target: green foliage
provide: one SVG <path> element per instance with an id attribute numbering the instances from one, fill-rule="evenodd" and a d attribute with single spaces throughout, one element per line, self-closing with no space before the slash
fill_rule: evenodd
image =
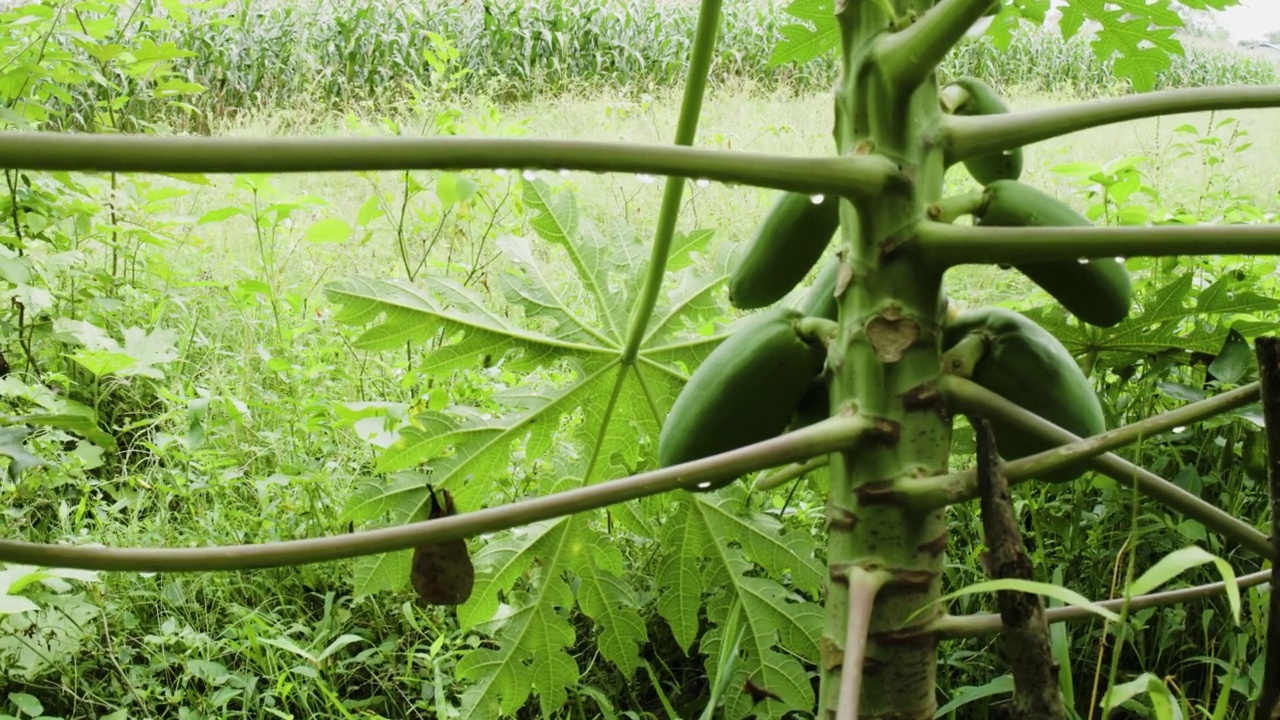
<path id="1" fill-rule="evenodd" d="M 619 359 L 653 220 L 629 201 L 601 223 L 583 192 L 491 173 L 367 173 L 356 190 L 323 178 L 161 178 L 8 172 L 0 202 L 5 376 L 0 381 L 0 454 L 11 459 L 0 485 L 5 527 L 24 540 L 175 546 L 282 540 L 402 522 L 424 503 L 423 476 L 454 491 L 464 512 L 651 468 L 661 411 L 726 331 L 723 267 L 734 238 L 707 229 L 706 215 L 676 240 L 655 319 L 634 366 Z M 727 718 L 810 710 L 826 560 L 820 549 L 826 481 L 821 471 L 776 496 L 752 496 L 738 484 L 711 495 L 680 494 L 543 523 L 471 542 L 479 576 L 473 599 L 454 616 L 408 603 L 408 554 L 314 567 L 214 576 L 69 573 L 9 567 L 0 571 L 0 712 L 20 716 L 485 716 L 495 706 L 558 717 L 652 713 L 697 717 L 715 680 Z M 509 97 L 612 84 L 635 90 L 670 84 L 683 74 L 692 13 L 681 5 L 507 4 L 484 26 L 476 4 L 230 5 L 167 1 L 163 13 L 120 13 L 125 3 L 70 3 L 79 14 L 26 4 L 4 14 L 4 119 L 99 131 L 153 131 L 187 122 L 188 103 L 216 121 L 259 104 L 276 109 L 315 96 L 339 106 L 397 98 L 426 115 L 420 128 L 351 120 L 347 132 L 519 133 L 524 125 L 491 104 L 451 105 L 445 99 L 486 86 Z M 1115 426 L 1252 380 L 1247 340 L 1276 330 L 1272 268 L 1235 257 L 1192 261 L 1126 262 L 1138 281 L 1136 319 L 1106 331 L 1075 325 L 1041 293 L 951 286 L 961 301 L 1007 300 L 1048 328 L 1080 357 Z M 1265 595 L 1245 593 L 1238 629 L 1227 601 L 1133 614 L 1111 692 L 1149 703 L 1175 703 L 1187 717 L 1228 696 L 1240 708 L 1258 695 Z M 1246 144 L 1231 121 L 1213 119 L 1207 129 L 1179 126 L 1169 155 L 1057 168 L 1085 191 L 1070 201 L 1099 224 L 1273 222 L 1271 199 L 1247 195 L 1231 177 Z M 1124 489 L 1089 476 L 1067 486 L 1018 492 L 1036 563 L 1086 597 L 1105 597 L 1118 554 L 1144 569 L 1190 544 L 1235 561 L 1234 551 L 1195 523 L 1147 505 L 1131 518 Z M 1127 455 L 1243 518 L 1264 518 L 1264 452 L 1254 407 L 1126 449 Z M 1093 95 L 1113 88 L 1085 41 L 1014 30 L 1000 56 L 1001 17 L 992 38 L 962 46 L 943 71 Z M 732 3 L 716 81 L 829 90 L 832 62 L 819 52 L 810 66 L 764 66 L 784 17 Z M 974 718 L 1011 685 L 999 677 L 1000 649 L 980 641 L 945 642 L 941 690 Z M 1096 653 L 1108 631 L 1087 625 L 1055 630 L 1055 646 L 1085 717 Z M 1275 80 L 1261 64 L 1209 64 L 1192 50 L 1154 77 L 1158 86 Z M 946 586 L 973 584 L 981 540 L 973 512 L 953 513 Z M 719 187 L 734 219 L 767 209 Z M 1192 162 L 1206 171 L 1193 193 L 1168 189 Z M 989 595 L 954 597 L 954 612 L 991 610 Z M 783 698 L 754 705 L 741 688 L 748 679 Z M 331 285 L 338 315 L 318 289 L 339 274 L 360 273 Z M 1187 563 L 1186 584 L 1219 579 Z M 1178 675 L 1175 691 L 1147 676 Z"/>
<path id="2" fill-rule="evenodd" d="M 205 133 L 240 114 L 280 108 L 280 122 L 298 122 L 329 110 L 412 108 L 484 94 L 504 100 L 528 99 L 566 91 L 586 92 L 622 89 L 633 95 L 671 87 L 683 81 L 698 4 L 652 0 L 510 0 L 458 3 L 384 3 L 379 0 L 290 3 L 214 0 L 197 3 L 163 2 L 150 13 L 132 12 L 123 0 L 76 0 L 73 13 L 56 13 L 47 5 L 24 4 L 1 14 L 13 98 L 0 103 L 11 108 L 0 120 L 55 129 L 91 130 L 100 126 L 135 132 L 163 126 Z M 1102 30 L 1095 42 L 1084 32 L 1064 36 L 1016 20 L 1042 21 L 1044 1 L 1005 7 L 987 36 L 957 48 L 940 69 L 943 79 L 973 75 L 1000 87 L 1026 85 L 1031 89 L 1087 95 L 1127 91 L 1115 79 L 1133 78 L 1134 89 L 1276 82 L 1275 64 L 1227 51 L 1184 48 L 1168 34 L 1174 28 L 1161 4 L 1145 11 L 1118 31 Z M 710 80 L 716 84 L 747 82 L 761 89 L 826 92 L 835 78 L 833 0 L 795 0 L 781 14 L 771 1 L 755 0 L 724 7 L 721 40 Z M 1141 45 L 1146 37 L 1162 41 L 1158 49 Z"/>
<path id="3" fill-rule="evenodd" d="M 708 326 L 723 317 L 716 293 L 724 288 L 724 260 L 701 253 L 712 234 L 699 230 L 677 238 L 678 253 L 636 364 L 620 363 L 624 332 L 638 289 L 632 274 L 645 258 L 646 245 L 622 226 L 602 230 L 580 216 L 574 197 L 537 179 L 521 181 L 523 200 L 540 243 L 510 236 L 500 243 L 510 265 L 494 288 L 524 315 L 518 325 L 491 311 L 480 296 L 445 278 L 432 278 L 426 287 L 354 278 L 329 285 L 329 294 L 342 308 L 334 320 L 369 326 L 353 343 L 364 350 L 390 350 L 438 336 L 449 339 L 424 360 L 420 370 L 441 380 L 484 359 L 521 379 L 520 387 L 493 395 L 501 414 L 488 419 L 475 408 L 456 406 L 416 414 L 394 432 L 399 438 L 379 454 L 376 472 L 396 472 L 427 464 L 434 484 L 450 489 L 461 507 L 477 507 L 500 486 L 466 481 L 470 477 L 501 477 L 517 455 L 535 460 L 569 450 L 571 459 L 546 471 L 535 492 L 627 474 L 652 462 L 654 451 L 635 439 L 657 437 L 662 416 L 684 383 L 686 368 L 696 367 L 727 335 Z M 545 709 L 559 707 L 581 671 L 566 649 L 575 642 L 574 630 L 561 612 L 574 606 L 565 574 L 578 578 L 577 606 L 601 626 L 600 651 L 626 675 L 635 672 L 637 645 L 646 639 L 634 588 L 625 580 L 620 556 L 602 550 L 610 540 L 584 518 L 568 518 L 519 531 L 507 540 L 489 543 L 476 558 L 478 578 L 473 597 L 458 613 L 464 627 L 487 626 L 500 641 L 499 649 L 474 651 L 459 665 L 460 676 L 474 683 L 462 700 L 462 707 L 518 709 L 532 691 Z M 809 542 L 758 516 L 741 513 L 742 495 L 721 494 L 712 499 L 679 499 L 656 558 L 661 593 L 658 608 L 685 652 L 698 634 L 697 610 L 712 592 L 707 618 L 716 626 L 723 622 L 717 603 L 741 602 L 746 613 L 748 661 L 736 670 L 768 682 L 792 709 L 811 707 L 813 700 L 803 667 L 793 658 L 815 651 L 821 612 L 813 600 L 796 600 L 775 578 L 790 572 L 792 586 L 815 598 L 822 575 Z M 371 479 L 352 496 L 343 518 L 403 522 L 429 501 L 416 473 L 404 473 L 392 484 Z M 371 557 L 358 562 L 358 593 L 399 586 L 406 562 Z M 512 598 L 500 624 L 492 624 L 499 592 Z M 627 525 L 630 532 L 652 533 L 652 518 L 639 517 Z M 699 642 L 703 653 L 713 658 L 718 636 L 713 629 Z M 734 717 L 746 712 L 745 696 L 735 695 Z"/>
<path id="4" fill-rule="evenodd" d="M 1214 85 L 1267 84 L 1276 82 L 1276 67 L 1265 60 L 1240 56 L 1229 51 L 1185 47 L 1173 34 L 1183 23 L 1169 8 L 1168 0 L 1150 4 L 1134 1 L 1105 8 L 1102 0 L 1088 0 L 1064 6 L 1059 32 L 1042 28 L 1049 0 L 1034 0 L 1004 4 L 985 37 L 957 46 L 938 69 L 942 81 L 973 75 L 995 85 L 1079 96 Z M 839 37 L 831 0 L 793 0 L 784 10 L 795 19 L 779 27 L 780 39 L 769 58 L 770 65 L 818 63 L 832 59 Z M 1085 32 L 1084 20 L 1105 21 L 1094 33 Z M 1212 0 L 1206 5 L 1217 8 L 1236 4 L 1233 0 Z"/>

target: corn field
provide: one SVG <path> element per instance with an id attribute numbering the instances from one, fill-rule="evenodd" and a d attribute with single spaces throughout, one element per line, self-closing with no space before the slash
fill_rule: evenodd
<path id="1" fill-rule="evenodd" d="M 149 123 L 163 123 L 179 130 L 208 131 L 211 125 L 237 113 L 284 107 L 304 107 L 323 112 L 373 106 L 384 110 L 404 102 L 450 99 L 481 94 L 500 101 L 605 87 L 643 94 L 681 82 L 697 15 L 697 4 L 667 0 L 489 0 L 394 2 L 383 0 L 330 0 L 294 3 L 271 0 L 187 4 L 176 18 L 173 3 L 138 11 L 138 3 L 119 3 L 106 12 L 116 16 L 111 31 L 125 47 L 142 39 L 183 55 L 171 61 L 179 77 L 208 89 L 179 105 L 153 98 L 134 76 L 120 81 L 137 98 L 120 130 L 136 130 Z M 940 69 L 943 79 L 967 74 L 996 85 L 1082 97 L 1126 92 L 1111 72 L 1111 63 L 1097 61 L 1083 36 L 1064 41 L 1056 32 L 1029 27 L 1016 32 L 1008 49 L 999 49 L 987 38 L 960 47 Z M 802 66 L 767 64 L 784 26 L 795 22 L 779 0 L 748 0 L 725 7 L 722 34 L 710 80 L 715 84 L 744 83 L 763 90 L 828 91 L 836 76 L 833 53 Z M 1276 65 L 1257 58 L 1191 46 L 1158 79 L 1158 89 L 1226 84 L 1251 85 L 1276 82 Z M 89 109 L 106 102 L 104 85 L 88 82 L 68 88 L 53 104 L 47 128 L 84 130 Z M 70 33 L 54 33 L 52 52 L 85 55 Z M 16 25 L 6 40 L 14 49 L 33 39 L 13 36 L 22 26 Z M 82 12 L 63 21 L 84 24 Z"/>

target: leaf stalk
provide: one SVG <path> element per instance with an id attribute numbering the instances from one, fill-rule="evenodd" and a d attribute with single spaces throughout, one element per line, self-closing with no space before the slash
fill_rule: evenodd
<path id="1" fill-rule="evenodd" d="M 1057 261 L 1114 257 L 1164 257 L 1203 254 L 1230 255 L 1237 254 L 1280 255 L 1280 225 L 1175 225 L 1120 227 L 993 227 L 962 226 L 923 220 L 915 226 L 913 236 L 894 249 L 911 249 L 939 266 L 950 267 L 967 264 L 1016 264 L 1041 261 Z"/>
<path id="2" fill-rule="evenodd" d="M 866 420 L 849 416 L 838 416 L 769 440 L 695 461 L 510 504 L 400 526 L 301 540 L 194 548 L 111 548 L 99 546 L 71 546 L 0 540 L 0 562 L 105 571 L 160 572 L 201 572 L 241 570 L 307 564 L 404 550 L 428 544 L 467 538 L 595 509 L 648 496 L 722 480 L 844 449 L 866 431 Z"/>
<path id="3" fill-rule="evenodd" d="M 690 148 L 676 145 L 512 138 L 406 138 L 201 138 L 140 135 L 82 135 L 46 132 L 0 132 L 0 167 L 45 171 L 143 172 L 167 174 L 202 173 L 272 173 L 482 169 L 571 170 L 646 174 L 740 183 L 795 192 L 837 194 L 852 197 L 874 197 L 896 183 L 907 183 L 906 178 L 888 158 L 873 156 L 819 158 Z"/>
<path id="4" fill-rule="evenodd" d="M 676 227 L 686 178 L 680 177 L 667 177 L 646 278 L 631 315 L 631 321 L 621 359 L 625 371 L 634 363 L 657 301 L 665 275 L 670 248 Z M 693 146 L 720 22 L 721 0 L 702 0 L 674 142 L 675 146 Z"/>
<path id="5" fill-rule="evenodd" d="M 882 36 L 873 51 L 874 63 L 886 77 L 889 85 L 902 88 L 917 88 L 933 72 L 954 46 L 962 40 L 971 27 L 993 5 L 993 0 L 941 0 L 908 27 L 898 32 Z"/>
<path id="6" fill-rule="evenodd" d="M 938 140 L 946 149 L 946 162 L 948 166 L 971 158 L 1020 147 L 1069 134 L 1116 123 L 1160 116 L 1196 112 L 1280 107 L 1280 86 L 1248 87 L 1231 86 L 1183 89 L 1143 93 L 1125 97 L 1104 99 L 1039 110 L 978 117 L 948 116 L 943 120 Z"/>
<path id="7" fill-rule="evenodd" d="M 1222 593 L 1226 588 L 1226 582 L 1220 581 L 1198 586 L 1142 595 L 1130 598 L 1116 598 L 1095 603 L 1106 610 L 1121 611 L 1126 605 L 1130 611 L 1194 601 Z M 1002 619 L 998 613 L 961 616 L 947 615 L 938 618 L 929 625 L 928 630 L 940 639 L 959 639 L 979 637 L 1002 632 Z M 1054 623 L 1097 618 L 1095 611 L 1086 607 L 1065 606 L 1045 610 L 1046 622 Z M 1234 584 L 1241 590 L 1259 585 L 1267 581 L 1270 574 L 1268 569 L 1235 578 Z"/>
<path id="8" fill-rule="evenodd" d="M 1005 464 L 1004 473 L 1011 484 L 1026 481 L 1034 475 L 1083 461 L 1096 471 L 1120 483 L 1133 485 L 1140 493 L 1202 524 L 1263 557 L 1272 558 L 1271 544 L 1266 536 L 1228 513 L 1162 478 L 1107 451 L 1171 429 L 1180 425 L 1190 424 L 1249 404 L 1257 398 L 1259 384 L 1255 383 L 1086 439 L 1082 439 L 973 382 L 956 377 L 944 376 L 939 386 L 952 410 L 1020 426 L 1061 446 Z M 967 501 L 977 496 L 976 474 L 971 471 L 927 478 L 903 478 L 895 481 L 887 494 L 904 496 L 910 505 L 922 508 L 935 508 Z"/>

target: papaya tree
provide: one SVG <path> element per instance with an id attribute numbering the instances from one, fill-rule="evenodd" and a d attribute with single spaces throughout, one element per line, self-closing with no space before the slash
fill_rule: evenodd
<path id="1" fill-rule="evenodd" d="M 469 652 L 456 668 L 470 688 L 460 702 L 463 717 L 511 715 L 535 697 L 546 714 L 563 705 L 581 670 L 568 651 L 576 632 L 561 610 L 575 606 L 595 623 L 601 656 L 631 675 L 646 639 L 639 597 L 608 534 L 624 531 L 656 539 L 655 606 L 684 650 L 697 644 L 716 680 L 707 703 L 733 717 L 815 711 L 823 718 L 932 718 L 937 710 L 938 640 L 1000 631 L 999 622 L 947 614 L 942 579 L 947 507 L 981 498 L 989 540 L 1008 549 L 992 566 L 1002 591 L 1048 590 L 1001 568 L 1021 564 L 1016 535 L 997 515 L 1007 483 L 1068 481 L 1089 468 L 1193 518 L 1264 559 L 1277 556 L 1265 533 L 1109 451 L 1258 400 L 1257 383 L 1124 427 L 1107 430 L 1096 394 L 1073 358 L 1052 335 L 1020 314 L 995 308 L 955 309 L 944 292 L 946 270 L 964 264 L 1001 264 L 1023 273 L 1084 324 L 1111 329 L 1128 321 L 1135 303 L 1124 258 L 1213 253 L 1280 254 L 1280 229 L 1273 225 L 1096 227 L 1062 201 L 1021 181 L 1023 146 L 1103 125 L 1174 113 L 1280 106 L 1280 88 L 1218 88 L 1150 93 L 1155 73 L 1177 47 L 1167 3 L 1074 1 L 1063 8 L 1064 32 L 1099 22 L 1096 50 L 1114 54 L 1135 95 L 1031 112 L 1013 112 L 994 90 L 972 77 L 940 84 L 936 67 L 984 16 L 997 36 L 1022 18 L 1042 19 L 1048 3 L 981 0 L 801 0 L 793 10 L 812 24 L 789 30 L 779 56 L 796 59 L 835 47 L 840 56 L 831 157 L 806 158 L 695 149 L 696 132 L 720 16 L 718 0 L 703 0 L 674 145 L 468 138 L 207 139 L 10 133 L 0 136 L 0 166 L 35 170 L 179 173 L 517 168 L 538 241 L 570 260 L 571 281 L 551 275 L 528 238 L 507 238 L 499 290 L 526 314 L 519 322 L 492 312 L 475 292 L 442 277 L 408 283 L 353 276 L 328 286 L 341 321 L 364 329 L 355 344 L 366 350 L 402 350 L 407 342 L 439 342 L 422 367 L 432 375 L 497 362 L 526 381 L 498 396 L 500 414 L 463 407 L 427 408 L 407 422 L 345 511 L 354 522 L 391 516 L 398 525 L 339 536 L 230 547 L 167 549 L 65 547 L 0 540 L 0 560 L 101 570 L 220 571 L 362 557 L 356 572 L 365 591 L 412 585 L 433 602 L 457 606 L 460 624 L 491 627 L 495 642 Z M 657 229 L 648 244 L 619 227 L 604 231 L 580 219 L 572 194 L 556 193 L 537 173 L 558 169 L 668 176 Z M 754 235 L 728 259 L 708 251 L 709 230 L 676 231 L 683 193 L 691 180 L 752 184 L 780 193 Z M 823 464 L 829 473 L 825 549 L 744 506 L 751 475 L 764 491 Z M 517 452 L 525 459 L 549 457 L 540 497 L 482 507 Z M 1016 700 L 1025 711 L 1060 714 L 1052 672 L 1022 673 L 1041 659 L 1015 660 Z M 975 470 L 951 472 L 953 419 L 970 416 L 980 447 Z M 1034 603 L 1023 607 L 1031 621 L 1008 629 L 1011 649 L 1036 646 L 1046 614 Z M 984 189 L 945 197 L 944 172 L 962 163 Z M 471 565 L 458 541 L 523 525 L 480 546 Z M 718 297 L 727 288 L 730 303 L 750 316 L 727 324 Z M 1060 593 L 1080 608 L 1114 619 L 1110 608 Z M 1223 8 L 1230 0 L 1198 0 L 1187 7 Z M 820 674 L 815 696 L 805 662 Z"/>

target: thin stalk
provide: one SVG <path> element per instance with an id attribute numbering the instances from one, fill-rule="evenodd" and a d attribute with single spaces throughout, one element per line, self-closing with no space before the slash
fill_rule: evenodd
<path id="1" fill-rule="evenodd" d="M 1186 516 L 1263 557 L 1272 558 L 1272 547 L 1267 537 L 1237 518 L 1162 478 L 1111 453 L 1092 456 L 1115 439 L 1112 433 L 1133 433 L 1130 426 L 1084 440 L 990 391 L 962 378 L 947 377 L 942 384 L 949 404 L 957 411 L 979 415 L 1005 423 L 1016 424 L 1062 446 L 1005 464 L 1005 474 L 1012 485 L 1049 466 L 1051 458 L 1072 458 L 1083 461 L 1096 471 L 1122 484 L 1135 486 L 1140 493 Z M 889 497 L 903 497 L 908 503 L 922 507 L 940 507 L 976 498 L 976 489 L 958 473 L 932 478 L 904 478 L 894 481 L 887 490 L 873 491 Z M 1229 404 L 1238 408 L 1252 401 L 1242 390 L 1249 386 L 1232 391 L 1234 397 Z M 1209 416 L 1230 410 L 1220 396 L 1193 404 L 1204 410 L 1204 403 L 1221 402 Z M 1168 417 L 1167 413 L 1133 425 L 1141 425 Z M 1145 434 L 1151 434 L 1151 425 L 1145 425 Z M 1174 412 L 1187 411 L 1188 406 Z"/>
<path id="2" fill-rule="evenodd" d="M 928 215 L 930 219 L 942 223 L 950 224 L 959 217 L 972 214 L 980 210 L 985 202 L 985 194 L 981 191 L 973 191 L 965 193 L 944 197 L 928 207 Z"/>
<path id="3" fill-rule="evenodd" d="M 906 29 L 880 37 L 873 52 L 874 63 L 886 77 L 891 85 L 903 88 L 917 88 L 933 72 L 955 45 L 962 40 L 976 21 L 980 19 L 993 4 L 993 0 L 941 0 Z"/>
<path id="4" fill-rule="evenodd" d="M 1013 264 L 1040 261 L 1055 261 L 1111 257 L 1163 257 L 1202 254 L 1230 255 L 1235 254 L 1280 255 L 1280 225 L 1176 225 L 1121 227 L 979 227 L 923 221 L 916 225 L 911 238 L 904 238 L 898 247 L 919 253 L 931 262 L 947 267 L 969 264 Z"/>
<path id="5" fill-rule="evenodd" d="M 881 156 L 819 158 L 690 148 L 677 145 L 509 138 L 413 138 L 409 137 L 359 138 L 207 138 L 130 135 L 84 135 L 41 132 L 0 133 L 0 167 L 36 170 L 172 173 L 277 173 L 400 170 L 535 169 L 633 173 L 698 178 L 806 193 L 832 193 L 855 197 L 874 197 L 893 184 L 908 182 L 895 163 Z"/>
<path id="6" fill-rule="evenodd" d="M 830 456 L 825 455 L 800 463 L 794 463 L 774 472 L 758 477 L 753 486 L 753 491 L 766 492 L 782 485 L 791 480 L 796 479 L 813 470 L 825 467 L 830 464 Z"/>
<path id="7" fill-rule="evenodd" d="M 684 177 L 668 177 L 666 183 L 645 282 L 632 312 L 631 321 L 621 359 L 625 367 L 633 364 L 650 321 L 664 280 L 670 248 L 679 215 L 682 196 L 686 181 Z M 675 146 L 693 146 L 720 22 L 721 0 L 702 0 L 675 138 Z"/>
<path id="8" fill-rule="evenodd" d="M 1113 611 L 1120 611 L 1127 601 L 1130 609 L 1134 611 L 1203 599 L 1222 593 L 1228 587 L 1223 580 L 1214 583 L 1126 598 L 1117 598 L 1096 602 L 1098 606 Z M 945 615 L 932 622 L 928 631 L 940 639 L 952 639 L 971 638 L 1002 632 L 1002 619 L 998 613 L 961 616 Z M 1097 615 L 1091 609 L 1072 606 L 1045 609 L 1046 620 L 1050 623 L 1096 619 Z M 1268 582 L 1271 570 L 1263 570 L 1236 578 L 1233 583 L 1242 590 Z"/>
<path id="9" fill-rule="evenodd" d="M 1016 148 L 1073 133 L 1116 123 L 1166 115 L 1206 111 L 1267 108 L 1280 107 L 1280 86 L 1252 87 L 1233 86 L 1186 89 L 1145 93 L 1119 98 L 1098 100 L 1039 110 L 978 117 L 949 116 L 943 121 L 937 141 L 946 147 L 946 161 L 948 165 L 970 158 Z"/>
<path id="10" fill-rule="evenodd" d="M 742 476 L 748 473 L 837 451 L 855 441 L 865 430 L 865 422 L 855 417 L 837 416 L 785 435 L 695 461 L 515 503 L 393 527 L 311 539 L 219 547 L 181 548 L 118 548 L 54 545 L 0 539 L 0 562 L 105 571 L 160 572 L 198 572 L 240 570 L 305 564 L 391 552 L 489 533 L 595 509 L 648 496 Z"/>
<path id="11" fill-rule="evenodd" d="M 858 720 L 864 662 L 866 656 L 868 631 L 877 593 L 891 578 L 890 573 L 870 571 L 857 565 L 849 569 L 848 578 L 849 592 L 846 628 L 836 720 Z"/>
<path id="12" fill-rule="evenodd" d="M 1024 481 L 1141 441 L 1245 406 L 1257 400 L 1260 385 L 1254 382 L 1224 393 L 1081 440 L 1006 463 L 1004 476 L 1011 481 Z M 930 507 L 966 501 L 978 496 L 977 471 L 973 469 L 937 477 L 905 480 L 900 484 L 931 488 L 926 494 L 931 496 Z M 996 403 L 988 395 L 999 397 L 972 382 L 959 377 L 946 376 L 941 383 L 943 395 L 961 411 L 980 405 L 988 409 Z M 1053 424 L 1000 397 L 999 420 L 1034 430 Z"/>

